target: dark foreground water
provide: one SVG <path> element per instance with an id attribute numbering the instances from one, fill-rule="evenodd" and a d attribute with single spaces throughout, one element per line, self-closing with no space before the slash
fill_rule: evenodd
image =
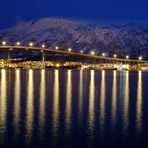
<path id="1" fill-rule="evenodd" d="M 140 148 L 144 147 L 148 148 L 148 72 L 129 72 L 125 71 L 121 72 L 114 71 L 110 71 L 64 70 L 9 70 L 1 69 L 0 72 L 0 148 L 5 147 L 36 147 L 43 147 L 50 148 L 54 147 L 69 148 L 86 148 L 119 147 L 132 148 L 136 147 Z"/>

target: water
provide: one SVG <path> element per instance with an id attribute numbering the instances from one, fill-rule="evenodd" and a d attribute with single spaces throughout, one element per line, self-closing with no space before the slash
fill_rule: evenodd
<path id="1" fill-rule="evenodd" d="M 146 72 L 111 71 L 79 70 L 12 70 L 1 69 L 0 72 L 0 147 L 51 147 L 68 148 L 83 147 L 87 148 L 108 147 L 148 147 L 148 73 Z"/>

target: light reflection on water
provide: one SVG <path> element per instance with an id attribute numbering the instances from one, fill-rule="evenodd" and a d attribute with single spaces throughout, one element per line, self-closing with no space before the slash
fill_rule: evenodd
<path id="1" fill-rule="evenodd" d="M 67 72 L 67 76 L 66 91 L 66 97 L 65 112 L 65 122 L 66 134 L 68 134 L 69 136 L 71 128 L 71 124 L 72 110 L 72 72 L 73 71 L 69 70 Z"/>
<path id="2" fill-rule="evenodd" d="M 79 104 L 78 102 L 79 108 L 79 121 L 81 125 L 82 116 L 83 108 L 83 70 L 80 70 L 79 75 L 80 79 L 79 80 L 79 102 L 78 100 Z"/>
<path id="3" fill-rule="evenodd" d="M 0 143 L 3 143 L 4 139 L 4 137 L 6 130 L 6 124 L 7 108 L 7 77 L 6 70 L 4 69 L 1 70 L 0 89 Z"/>
<path id="4" fill-rule="evenodd" d="M 54 85 L 53 92 L 54 90 L 53 97 L 53 133 L 55 137 L 58 135 L 59 121 L 59 115 L 60 117 L 59 112 L 59 92 L 60 94 L 59 87 L 59 70 L 55 70 L 54 75 L 55 75 L 54 80 Z"/>
<path id="5" fill-rule="evenodd" d="M 28 70 L 27 75 L 28 80 L 27 81 L 27 90 L 26 105 L 26 134 L 27 142 L 30 143 L 32 138 L 33 132 L 33 127 L 34 117 L 33 119 L 34 115 L 34 103 L 33 105 L 34 101 L 34 71 L 32 70 Z"/>
<path id="6" fill-rule="evenodd" d="M 91 139 L 93 136 L 94 129 L 95 115 L 95 74 L 94 70 L 91 70 L 90 73 L 90 79 L 89 94 L 89 101 L 88 105 L 89 103 L 88 114 L 88 125 Z"/>
<path id="7" fill-rule="evenodd" d="M 15 84 L 14 91 L 14 123 L 15 133 L 15 137 L 19 134 L 19 130 L 20 126 L 19 128 L 20 115 L 20 111 L 21 103 L 20 105 L 21 99 L 20 101 L 21 97 L 21 81 L 20 74 L 21 76 L 20 71 L 21 70 L 17 69 L 15 71 L 15 82 L 14 86 Z"/>
<path id="8" fill-rule="evenodd" d="M 143 100 L 142 95 L 142 73 L 140 70 L 138 73 L 138 81 L 137 92 L 137 96 L 136 111 L 136 124 L 138 133 L 140 133 L 140 132 L 142 128 L 142 98 Z"/>
<path id="9" fill-rule="evenodd" d="M 70 147 L 74 147 L 80 145 L 87 145 L 92 146 L 94 142 L 96 145 L 103 141 L 109 141 L 112 143 L 122 142 L 123 139 L 129 142 L 128 137 L 135 134 L 135 137 L 131 136 L 136 142 L 139 141 L 135 138 L 137 134 L 141 136 L 145 135 L 148 131 L 148 127 L 144 126 L 147 120 L 146 115 L 148 111 L 147 107 L 147 93 L 142 90 L 147 88 L 147 73 L 141 72 L 130 72 L 126 71 L 122 72 L 114 71 L 100 71 L 92 70 L 88 71 L 82 70 L 38 70 L 22 70 L 18 69 L 14 70 L 9 70 L 1 69 L 0 72 L 0 144 L 11 143 L 12 139 L 14 138 L 24 145 L 37 146 L 42 143 L 55 147 L 60 144 L 62 146 L 66 144 Z M 11 71 L 10 79 L 7 79 L 7 74 Z M 14 80 L 13 84 L 8 82 Z M 114 139 L 107 137 L 111 137 L 114 136 Z M 116 140 L 119 136 L 121 139 Z M 25 139 L 21 138 L 25 135 Z M 7 89 L 9 88 L 15 88 L 13 89 Z M 66 139 L 69 142 L 65 142 Z"/>
<path id="10" fill-rule="evenodd" d="M 112 126 L 114 129 L 116 121 L 117 107 L 117 72 L 115 71 L 113 71 L 113 81 L 112 94 L 112 112 L 111 110 L 112 114 Z"/>
<path id="11" fill-rule="evenodd" d="M 101 75 L 101 79 L 100 94 L 100 113 L 99 118 L 100 116 L 99 120 L 100 124 L 101 133 L 100 137 L 101 136 L 105 135 L 103 134 L 104 132 L 105 116 L 106 102 L 106 96 L 105 98 L 106 94 L 105 91 L 106 93 L 106 82 L 105 84 L 106 78 L 106 72 L 103 70 L 102 69 Z"/>
<path id="12" fill-rule="evenodd" d="M 124 87 L 123 85 L 124 89 L 123 106 L 123 120 L 124 132 L 126 133 L 128 129 L 129 122 L 128 117 L 129 119 L 129 73 L 127 70 L 125 73 L 124 82 Z"/>
<path id="13" fill-rule="evenodd" d="M 46 81 L 45 72 L 46 72 L 43 68 L 40 72 L 40 100 L 39 107 L 40 105 L 39 110 L 40 110 L 39 114 L 39 118 L 40 132 L 40 136 L 43 136 L 44 129 L 45 119 L 45 106 L 46 92 Z"/>

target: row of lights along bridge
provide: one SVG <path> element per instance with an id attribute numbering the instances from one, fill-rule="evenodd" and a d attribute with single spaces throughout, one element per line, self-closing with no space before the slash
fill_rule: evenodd
<path id="1" fill-rule="evenodd" d="M 6 40 L 5 42 L 4 40 L 2 43 L 3 46 L 6 46 L 7 44 Z M 33 47 L 34 45 L 33 41 L 32 43 L 31 41 L 29 44 L 30 47 Z M 16 42 L 16 46 L 21 46 L 21 43 L 20 42 Z M 47 46 L 44 44 L 43 43 L 41 47 L 44 48 Z M 144 58 L 141 56 L 139 56 L 138 59 L 141 60 Z M 125 58 L 128 59 L 130 58 L 129 55 L 126 55 Z M 91 55 L 95 55 L 95 52 L 93 51 L 92 50 Z M 105 57 L 107 55 L 105 53 L 101 53 L 103 54 L 101 55 Z M 68 51 L 71 52 L 72 50 L 72 48 L 68 48 Z M 116 58 L 117 58 L 117 54 L 114 54 L 113 57 Z M 57 46 L 54 48 L 57 50 L 60 48 Z M 83 50 L 80 50 L 80 53 L 83 53 Z"/>

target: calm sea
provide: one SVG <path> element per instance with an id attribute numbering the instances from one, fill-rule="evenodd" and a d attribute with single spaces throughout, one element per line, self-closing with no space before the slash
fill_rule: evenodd
<path id="1" fill-rule="evenodd" d="M 1 69 L 0 72 L 0 148 L 7 147 L 11 148 L 16 147 L 22 148 L 25 147 L 66 148 L 103 148 L 105 147 L 132 148 L 139 147 L 137 148 L 148 147 L 148 72 L 110 71 L 84 70 L 56 70 L 52 69 L 40 70 L 25 70 L 17 69 L 13 70 L 7 69 Z"/>

